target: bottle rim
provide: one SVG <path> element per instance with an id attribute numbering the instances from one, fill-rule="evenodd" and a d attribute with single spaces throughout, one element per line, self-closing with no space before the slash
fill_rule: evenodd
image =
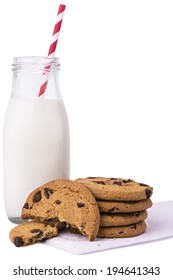
<path id="1" fill-rule="evenodd" d="M 47 71 L 54 70 L 59 70 L 60 65 L 59 61 L 59 57 L 54 57 L 36 56 L 15 56 L 17 57 L 13 57 L 13 61 L 12 66 L 13 66 L 12 70 L 18 70 L 24 67 L 24 68 L 29 69 L 40 69 L 45 70 L 46 66 L 47 67 Z"/>
<path id="2" fill-rule="evenodd" d="M 15 56 L 17 57 L 13 57 L 13 64 L 38 64 L 36 63 L 41 64 L 54 63 L 59 64 L 59 57 L 54 57 L 38 56 Z"/>

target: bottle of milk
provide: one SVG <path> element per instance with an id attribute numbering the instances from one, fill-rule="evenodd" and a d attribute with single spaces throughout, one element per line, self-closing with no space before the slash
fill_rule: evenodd
<path id="1" fill-rule="evenodd" d="M 68 119 L 60 91 L 59 80 L 59 62 L 58 58 L 31 57 L 16 57 L 13 61 L 13 69 L 14 73 L 13 78 L 12 91 L 5 118 L 4 128 L 3 149 L 3 162 L 5 206 L 8 217 L 12 222 L 17 223 L 22 222 L 21 217 L 21 211 L 25 201 L 30 192 L 36 188 L 52 180 L 57 179 L 69 178 L 70 174 L 70 147 Z M 45 75 L 49 78 L 47 84 L 44 94 L 39 97 L 39 93 L 42 82 Z"/>

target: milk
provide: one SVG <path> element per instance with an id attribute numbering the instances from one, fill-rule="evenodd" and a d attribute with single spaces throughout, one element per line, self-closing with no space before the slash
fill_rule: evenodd
<path id="1" fill-rule="evenodd" d="M 6 211 L 8 216 L 11 221 L 16 222 L 20 219 L 21 211 L 28 194 L 35 188 L 52 180 L 60 178 L 69 178 L 69 132 L 68 121 L 65 108 L 61 97 L 53 99 L 35 98 L 15 98 L 11 97 L 8 106 L 4 126 L 4 152 L 3 156 L 4 164 L 4 188 Z"/>

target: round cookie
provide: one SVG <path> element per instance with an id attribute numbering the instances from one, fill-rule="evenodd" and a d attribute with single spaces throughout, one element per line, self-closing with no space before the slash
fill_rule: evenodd
<path id="1" fill-rule="evenodd" d="M 136 201 L 107 201 L 97 200 L 98 205 L 101 213 L 126 213 L 142 211 L 151 207 L 152 206 L 152 202 L 151 199 L 144 199 L 146 200 Z"/>
<path id="2" fill-rule="evenodd" d="M 39 221 L 33 221 L 17 225 L 16 227 L 11 230 L 9 235 L 10 239 L 14 244 L 17 247 L 25 246 L 28 245 L 51 238 L 58 235 L 58 229 L 63 229 L 61 228 L 65 227 L 65 223 L 61 223 L 58 219 L 54 219 L 52 220 L 43 222 Z"/>
<path id="3" fill-rule="evenodd" d="M 108 228 L 100 227 L 98 234 L 98 237 L 107 238 L 117 238 L 132 237 L 137 236 L 145 232 L 147 227 L 145 222 L 143 221 L 140 222 L 132 225 L 127 226 L 111 227 Z"/>
<path id="4" fill-rule="evenodd" d="M 135 224 L 146 219 L 147 217 L 147 211 L 143 211 L 139 212 L 118 214 L 101 214 L 100 225 L 100 227 L 108 227 L 119 226 L 123 226 L 128 225 Z"/>
<path id="5" fill-rule="evenodd" d="M 48 183 L 34 190 L 28 197 L 23 207 L 22 212 L 22 218 L 27 219 L 38 219 L 45 220 L 53 218 L 58 217 L 61 222 L 65 222 L 71 225 L 75 225 L 82 234 L 87 236 L 90 241 L 94 240 L 97 235 L 99 229 L 100 221 L 100 214 L 97 202 L 92 194 L 83 184 L 69 180 L 56 180 Z"/>
<path id="6" fill-rule="evenodd" d="M 130 179 L 113 178 L 93 177 L 89 177 L 87 178 L 81 178 L 76 180 L 76 181 L 84 184 L 93 194 L 97 200 L 105 200 L 126 201 L 137 201 L 150 198 L 152 194 L 152 188 L 149 186 L 145 184 L 136 182 Z"/>

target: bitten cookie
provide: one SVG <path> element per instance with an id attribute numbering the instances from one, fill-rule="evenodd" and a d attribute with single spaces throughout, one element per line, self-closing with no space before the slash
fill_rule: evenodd
<path id="1" fill-rule="evenodd" d="M 78 179 L 75 181 L 82 183 L 92 192 L 96 199 L 101 200 L 106 200 L 125 201 L 137 201 L 150 198 L 153 192 L 151 187 L 145 184 L 136 182 L 130 179 L 113 178 L 93 177 L 87 177 L 89 178 Z"/>
<path id="2" fill-rule="evenodd" d="M 97 200 L 98 205 L 101 213 L 128 213 L 142 211 L 151 207 L 152 206 L 152 202 L 151 199 L 144 199 L 146 200 L 136 201 L 107 201 Z"/>
<path id="3" fill-rule="evenodd" d="M 71 225 L 75 225 L 82 234 L 87 236 L 90 241 L 94 240 L 97 235 L 99 229 L 100 221 L 100 214 L 97 202 L 91 192 L 82 184 L 78 182 L 69 180 L 55 180 L 44 185 L 38 188 L 31 193 L 28 197 L 23 207 L 22 212 L 22 218 L 27 219 L 38 219 L 45 220 L 53 218 L 58 217 L 61 222 L 65 222 Z"/>
<path id="4" fill-rule="evenodd" d="M 58 229 L 63 229 L 61 228 L 65 227 L 65 223 L 60 222 L 58 219 L 55 219 L 43 222 L 39 221 L 33 221 L 17 225 L 16 227 L 11 230 L 9 235 L 10 239 L 14 244 L 17 247 L 25 246 L 28 245 L 51 238 L 58 235 Z"/>
<path id="5" fill-rule="evenodd" d="M 98 237 L 109 238 L 117 238 L 132 237 L 137 236 L 145 232 L 147 227 L 145 222 L 144 221 L 131 225 L 126 226 L 112 227 L 100 227 L 98 234 Z"/>
<path id="6" fill-rule="evenodd" d="M 100 223 L 100 227 L 107 227 L 118 226 L 122 226 L 126 225 L 135 224 L 146 219 L 147 217 L 147 211 L 142 211 L 140 212 L 129 213 L 117 214 L 102 214 L 101 217 Z"/>

